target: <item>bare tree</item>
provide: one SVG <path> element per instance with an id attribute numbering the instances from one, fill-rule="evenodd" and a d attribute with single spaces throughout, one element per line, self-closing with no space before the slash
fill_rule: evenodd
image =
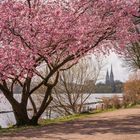
<path id="1" fill-rule="evenodd" d="M 122 58 L 124 62 L 124 66 L 128 68 L 129 70 L 136 71 L 138 69 L 140 69 L 140 42 L 139 41 L 134 43 L 133 43 L 127 46 L 122 56 Z"/>
<path id="2" fill-rule="evenodd" d="M 136 71 L 139 69 L 140 69 L 140 40 L 139 38 L 136 42 L 132 42 L 128 44 L 124 50 L 125 51 L 120 51 L 122 52 L 121 56 L 124 62 L 124 66 L 128 68 L 129 70 Z M 137 16 L 136 18 L 136 15 L 134 19 L 134 23 L 136 26 L 136 31 L 139 35 L 140 33 L 140 15 L 139 17 Z"/>
<path id="3" fill-rule="evenodd" d="M 53 109 L 53 110 L 61 115 L 67 115 L 81 113 L 84 105 L 90 96 L 91 94 L 95 92 L 95 84 L 98 79 L 101 78 L 101 72 L 104 66 L 103 58 L 102 60 L 101 57 L 97 56 L 91 56 L 80 60 L 80 62 L 78 63 L 70 69 L 66 71 L 61 72 L 60 76 L 59 81 L 54 90 L 53 91 L 53 99 L 52 106 L 56 106 Z"/>

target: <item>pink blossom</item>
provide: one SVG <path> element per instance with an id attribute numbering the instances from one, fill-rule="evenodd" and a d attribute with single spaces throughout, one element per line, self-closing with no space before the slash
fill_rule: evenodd
<path id="1" fill-rule="evenodd" d="M 139 37 L 133 32 L 129 30 L 134 28 L 134 26 L 132 18 L 132 14 L 138 14 L 138 4 L 139 0 L 131 0 L 131 2 L 124 0 L 93 0 L 95 1 L 87 0 L 73 0 L 65 2 L 61 0 L 56 1 L 48 0 L 47 2 L 43 2 L 43 0 L 38 0 L 37 4 L 35 0 L 32 0 L 32 5 L 33 6 L 29 7 L 26 1 L 18 0 L 3 0 L 0 4 L 0 27 L 1 31 L 0 40 L 1 45 L 0 50 L 0 74 L 1 78 L 6 78 L 18 76 L 24 77 L 26 75 L 33 76 L 34 70 L 42 63 L 47 62 L 53 66 L 59 65 L 62 62 L 69 56 L 73 56 L 73 58 L 69 60 L 69 64 L 73 63 L 90 51 L 96 52 L 100 51 L 104 52 L 113 47 L 112 42 L 117 43 L 121 46 L 125 46 L 129 41 L 137 39 Z M 39 58 L 43 58 L 41 62 L 36 60 Z"/>

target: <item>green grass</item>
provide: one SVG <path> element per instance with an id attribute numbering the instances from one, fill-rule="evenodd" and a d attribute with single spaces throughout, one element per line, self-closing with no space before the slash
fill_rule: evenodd
<path id="1" fill-rule="evenodd" d="M 31 128 L 40 127 L 40 125 L 38 126 L 30 126 L 16 127 L 2 128 L 0 130 L 0 136 L 2 134 L 6 135 L 11 134 L 17 132 L 19 132 L 23 130 Z"/>
<path id="2" fill-rule="evenodd" d="M 59 123 L 73 121 L 84 118 L 89 117 L 93 115 L 105 112 L 108 112 L 116 110 L 117 109 L 112 108 L 111 109 L 103 110 L 96 110 L 88 113 L 84 113 L 72 115 L 62 117 L 53 119 L 44 119 L 40 121 L 40 123 L 43 127 L 43 125 L 53 124 L 56 123 L 54 124 Z"/>
<path id="3" fill-rule="evenodd" d="M 55 118 L 55 119 L 47 119 L 46 120 L 44 119 L 40 121 L 40 123 L 42 125 L 52 124 L 52 123 L 61 123 L 61 122 L 68 122 L 68 121 L 73 121 L 73 120 L 76 120 L 82 118 L 86 116 L 89 115 L 89 113 L 86 113 L 86 114 L 75 114 L 75 115 L 69 115 L 70 116 L 60 117 L 60 118 Z M 91 114 L 91 113 L 90 114 Z"/>

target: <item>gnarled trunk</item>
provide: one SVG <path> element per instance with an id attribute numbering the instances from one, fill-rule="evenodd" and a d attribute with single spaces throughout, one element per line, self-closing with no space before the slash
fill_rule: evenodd
<path id="1" fill-rule="evenodd" d="M 14 115 L 16 120 L 16 124 L 17 126 L 30 125 L 37 125 L 40 117 L 51 102 L 53 98 L 52 97 L 51 95 L 53 87 L 57 84 L 58 80 L 59 72 L 58 72 L 54 81 L 54 83 L 50 84 L 46 83 L 49 81 L 47 79 L 45 83 L 44 81 L 40 83 L 35 87 L 31 90 L 30 91 L 31 82 L 31 78 L 29 78 L 27 77 L 23 85 L 21 82 L 22 91 L 21 96 L 21 100 L 20 102 L 14 98 L 14 91 L 13 93 L 14 82 L 12 83 L 10 89 L 7 85 L 6 81 L 3 81 L 3 84 L 0 84 L 0 88 L 3 92 L 4 95 L 10 103 L 12 107 Z M 35 102 L 31 98 L 32 93 L 34 93 L 39 87 L 43 85 L 44 83 L 46 87 L 47 86 L 46 92 L 44 93 L 45 95 L 43 99 L 39 108 L 38 110 Z M 28 115 L 28 110 L 27 106 L 28 102 L 28 99 L 31 99 L 31 102 L 33 106 L 33 110 L 34 112 L 32 117 L 30 119 Z"/>
<path id="2" fill-rule="evenodd" d="M 32 123 L 31 119 L 29 119 L 26 107 L 21 104 L 17 105 L 19 106 L 12 106 L 14 115 L 16 120 L 16 125 L 18 126 L 29 125 L 33 125 L 33 122 Z M 37 120 L 35 123 L 34 121 L 34 125 L 37 125 Z"/>
<path id="3" fill-rule="evenodd" d="M 20 103 L 17 105 L 18 104 L 14 105 L 14 103 L 12 106 L 14 115 L 15 115 L 16 122 L 16 126 L 31 125 L 38 125 L 38 121 L 40 117 L 48 106 L 52 100 L 53 99 L 51 95 L 50 96 L 51 91 L 47 92 L 49 91 L 47 91 L 46 95 L 42 103 L 42 104 L 37 112 L 35 113 L 34 114 L 31 119 L 30 117 L 29 119 L 28 114 L 27 105 L 26 103 L 22 104 L 24 103 Z"/>

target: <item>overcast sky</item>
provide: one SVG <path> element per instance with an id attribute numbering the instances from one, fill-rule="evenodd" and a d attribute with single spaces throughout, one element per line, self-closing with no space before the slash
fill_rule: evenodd
<path id="1" fill-rule="evenodd" d="M 120 80 L 124 82 L 125 81 L 128 79 L 128 76 L 130 73 L 127 69 L 122 66 L 122 62 L 120 58 L 114 53 L 111 53 L 106 59 L 107 64 L 105 68 L 105 74 L 108 68 L 109 71 L 110 73 L 111 65 L 112 64 L 114 75 L 114 79 L 116 80 Z"/>

